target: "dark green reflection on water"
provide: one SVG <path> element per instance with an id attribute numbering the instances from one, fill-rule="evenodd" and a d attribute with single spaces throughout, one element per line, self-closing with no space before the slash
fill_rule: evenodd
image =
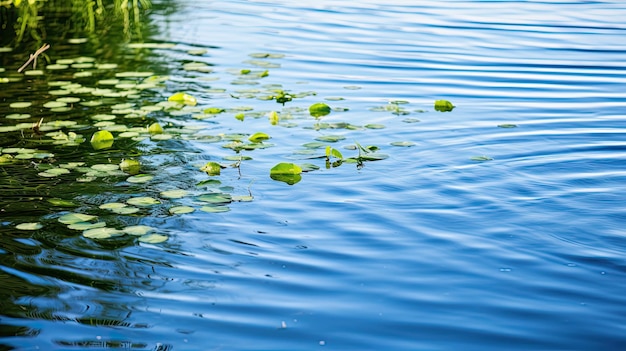
<path id="1" fill-rule="evenodd" d="M 0 337 L 7 338 L 5 344 L 0 343 L 0 350 L 11 349 L 10 343 L 37 336 L 41 331 L 38 321 L 71 322 L 89 326 L 145 328 L 149 325 L 132 322 L 132 310 L 143 303 L 140 297 L 133 298 L 138 287 L 149 291 L 155 283 L 148 278 L 155 266 L 169 266 L 166 262 L 120 254 L 119 249 L 136 244 L 136 238 L 127 236 L 99 242 L 86 239 L 57 221 L 58 216 L 69 211 L 88 211 L 106 220 L 108 225 L 121 227 L 138 223 L 138 216 L 147 211 L 123 216 L 97 209 L 97 204 L 144 191 L 140 185 L 119 184 L 128 176 L 121 171 L 89 182 L 75 181 L 83 175 L 75 171 L 52 178 L 42 177 L 39 173 L 63 163 L 84 162 L 86 166 L 116 163 L 125 158 L 140 158 L 146 154 L 155 153 L 153 144 L 139 142 L 130 138 L 117 140 L 111 149 L 94 151 L 87 139 L 98 129 L 91 115 L 110 113 L 112 105 L 126 103 L 151 104 L 162 100 L 158 88 L 137 91 L 133 96 L 99 97 L 79 92 L 67 95 L 80 97 L 80 102 L 99 101 L 100 105 L 68 103 L 68 111 L 55 111 L 42 105 L 60 97 L 49 92 L 60 89 L 54 82 L 63 81 L 80 84 L 84 87 L 98 87 L 98 80 L 114 77 L 116 72 L 151 71 L 156 76 L 168 74 L 168 64 L 151 51 L 130 49 L 125 45 L 129 41 L 148 41 L 155 33 L 155 26 L 150 25 L 149 12 L 144 13 L 139 31 L 129 31 L 124 17 L 106 16 L 93 28 L 74 18 L 77 12 L 71 5 L 56 4 L 53 9 L 41 9 L 45 20 L 37 22 L 36 35 L 26 36 L 19 42 L 14 27 L 3 21 L 14 21 L 18 14 L 1 6 L 0 47 L 13 47 L 13 51 L 0 53 L 0 76 L 11 81 L 0 84 L 0 128 L 9 128 L 22 124 L 31 126 L 0 132 L 0 149 L 36 149 L 37 157 L 15 160 L 20 152 L 10 153 L 11 157 L 0 164 Z M 17 74 L 16 70 L 40 45 L 43 40 L 52 46 L 40 60 L 37 69 L 58 60 L 71 59 L 87 65 L 58 70 L 45 69 L 42 75 Z M 55 342 L 62 347 L 95 347 L 145 349 L 148 344 L 125 340 L 94 340 L 58 334 Z M 54 143 L 51 132 L 58 132 L 70 136 L 79 135 L 88 141 L 62 146 Z M 143 127 L 158 120 L 159 112 L 123 121 L 127 127 Z M 45 222 L 44 228 L 32 231 L 15 229 L 16 223 Z M 153 5 L 152 11 L 159 13 L 175 10 L 175 4 L 169 0 Z M 114 70 L 85 68 L 89 64 L 118 65 Z M 10 105 L 15 102 L 32 102 L 32 107 L 15 108 Z M 85 38 L 85 42 L 71 43 L 71 38 Z M 17 114 L 31 115 L 23 118 L 6 118 Z M 143 171 L 154 171 L 153 166 L 147 164 Z M 81 72 L 92 72 L 90 76 L 81 76 Z"/>

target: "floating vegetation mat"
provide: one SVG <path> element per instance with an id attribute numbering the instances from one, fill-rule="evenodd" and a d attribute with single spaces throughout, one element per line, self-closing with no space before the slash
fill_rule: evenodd
<path id="1" fill-rule="evenodd" d="M 291 185 L 298 183 L 306 173 L 350 165 L 362 168 L 366 163 L 388 159 L 383 149 L 415 147 L 417 142 L 410 140 L 390 140 L 384 145 L 366 145 L 367 133 L 378 133 L 387 127 L 381 123 L 358 124 L 349 115 L 349 109 L 338 105 L 348 99 L 340 96 L 318 98 L 316 92 L 286 89 L 280 84 L 266 82 L 286 55 L 275 53 L 253 53 L 241 63 L 241 67 L 219 70 L 208 61 L 209 48 L 186 48 L 167 43 L 131 43 L 125 49 L 128 55 L 149 55 L 155 50 L 183 51 L 185 59 L 156 69 L 123 70 L 118 63 L 102 62 L 92 57 L 61 58 L 36 70 L 28 69 L 21 74 L 8 73 L 13 69 L 0 68 L 0 80 L 4 89 L 18 91 L 32 90 L 30 94 L 20 93 L 0 107 L 0 169 L 3 173 L 2 210 L 6 213 L 23 213 L 25 209 L 35 207 L 43 209 L 40 217 L 12 223 L 17 230 L 34 231 L 61 224 L 90 240 L 118 240 L 157 244 L 168 241 L 168 233 L 142 223 L 142 219 L 158 216 L 186 216 L 198 211 L 214 214 L 230 211 L 233 203 L 255 201 L 250 181 L 242 183 L 242 164 L 255 162 L 254 152 L 274 147 L 280 142 L 283 149 L 292 145 L 291 156 L 275 158 L 266 171 L 266 177 Z M 389 115 L 395 118 L 425 111 L 412 109 L 409 101 L 397 100 L 369 108 L 371 113 Z M 432 106 L 436 112 L 451 112 L 456 107 L 448 100 L 436 100 Z M 309 140 L 290 139 L 280 128 L 301 130 L 311 136 Z M 212 143 L 215 154 L 208 155 L 197 149 Z M 470 161 L 491 161 L 490 156 L 472 156 Z M 211 84 L 229 79 L 226 88 Z M 417 123 L 419 119 L 404 116 L 406 123 Z M 499 128 L 514 128 L 515 124 L 500 124 Z M 359 86 L 346 86 L 345 90 L 359 90 Z"/>

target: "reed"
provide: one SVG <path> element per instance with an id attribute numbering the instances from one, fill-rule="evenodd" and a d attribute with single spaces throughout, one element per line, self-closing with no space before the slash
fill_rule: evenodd
<path id="1" fill-rule="evenodd" d="M 42 42 L 46 34 L 45 29 L 46 14 L 56 13 L 61 14 L 68 19 L 72 27 L 79 27 L 89 33 L 93 33 L 103 26 L 108 25 L 112 22 L 121 22 L 125 33 L 131 33 L 131 28 L 135 28 L 138 34 L 141 27 L 142 12 L 150 8 L 151 4 L 150 0 L 4 0 L 0 0 L 0 6 L 17 12 L 15 23 L 7 23 L 15 28 L 16 36 L 15 42 L 19 43 L 28 36 L 37 42 Z"/>

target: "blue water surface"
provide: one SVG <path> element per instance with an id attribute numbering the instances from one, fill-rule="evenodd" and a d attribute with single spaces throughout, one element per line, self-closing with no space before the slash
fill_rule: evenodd
<path id="1" fill-rule="evenodd" d="M 1 341 L 20 350 L 134 349 L 145 350 L 616 350 L 626 348 L 626 132 L 626 4 L 622 1 L 251 1 L 179 1 L 177 12 L 151 15 L 160 32 L 155 39 L 187 48 L 210 48 L 207 56 L 194 57 L 181 50 L 161 50 L 163 65 L 174 72 L 168 90 L 192 93 L 203 106 L 248 106 L 269 110 L 283 108 L 272 101 L 231 98 L 245 87 L 234 85 L 230 72 L 246 68 L 250 53 L 284 53 L 262 84 L 281 84 L 284 90 L 317 92 L 285 105 L 304 107 L 319 101 L 348 111 L 331 113 L 323 121 L 384 125 L 384 129 L 314 130 L 314 120 L 298 121 L 299 127 L 271 126 L 265 117 L 246 121 L 246 132 L 269 132 L 276 147 L 250 152 L 256 162 L 242 163 L 241 174 L 232 169 L 223 171 L 223 180 L 244 195 L 250 190 L 255 200 L 231 205 L 228 213 L 149 217 L 141 223 L 158 227 L 171 236 L 165 244 L 144 244 L 112 250 L 84 247 L 24 254 L 22 267 L 1 267 L 5 274 L 16 275 L 44 290 L 18 303 L 59 317 L 3 318 L 3 323 L 27 327 L 35 333 Z M 353 164 L 306 173 L 292 186 L 268 178 L 268 170 L 278 162 L 313 162 L 294 152 L 321 135 L 346 135 L 335 147 L 351 157 L 358 151 L 342 149 L 347 144 L 377 145 L 389 158 L 359 167 Z M 219 145 L 188 141 L 177 154 L 146 159 L 161 175 L 184 183 L 184 177 L 201 177 L 186 166 L 230 154 Z M 204 120 L 193 122 L 214 134 L 243 131 L 242 122 L 224 115 L 216 125 Z M 201 80 L 180 68 L 182 62 L 201 61 L 214 65 L 213 79 Z M 457 107 L 451 112 L 435 112 L 433 101 L 446 98 Z M 407 115 L 376 110 L 398 100 Z M 108 325 L 88 323 L 90 317 L 119 321 Z M 57 279 L 58 272 L 73 272 L 75 279 Z M 392 142 L 412 142 L 412 147 L 391 146 Z M 29 268 L 54 261 L 46 270 Z"/>

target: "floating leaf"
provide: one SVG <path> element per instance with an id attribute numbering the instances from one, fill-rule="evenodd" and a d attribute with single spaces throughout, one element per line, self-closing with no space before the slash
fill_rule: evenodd
<path id="1" fill-rule="evenodd" d="M 172 95 L 168 98 L 168 101 L 187 105 L 192 106 L 196 106 L 197 104 L 197 99 L 194 97 L 188 94 L 180 92 L 179 92 Z"/>
<path id="2" fill-rule="evenodd" d="M 250 202 L 254 199 L 252 195 L 237 195 L 239 196 L 234 196 L 232 197 L 232 201 L 237 202 Z"/>
<path id="3" fill-rule="evenodd" d="M 138 236 L 144 235 L 149 233 L 150 232 L 155 230 L 155 228 L 149 226 L 143 225 L 136 225 L 134 226 L 129 226 L 122 229 L 123 232 L 129 235 Z"/>
<path id="4" fill-rule="evenodd" d="M 230 211 L 230 208 L 226 206 L 204 206 L 199 209 L 202 211 L 210 213 L 215 213 L 226 212 Z"/>
<path id="5" fill-rule="evenodd" d="M 87 238 L 94 239 L 105 239 L 109 238 L 123 235 L 125 233 L 113 228 L 104 227 L 100 228 L 96 228 L 83 231 L 83 236 Z"/>
<path id="6" fill-rule="evenodd" d="M 201 170 L 206 172 L 208 175 L 213 176 L 220 175 L 221 171 L 221 167 L 218 163 L 214 162 L 207 162 L 201 169 Z"/>
<path id="7" fill-rule="evenodd" d="M 249 137 L 248 140 L 255 143 L 262 142 L 263 140 L 267 140 L 271 138 L 270 137 L 268 134 L 260 132 L 257 132 Z"/>
<path id="8" fill-rule="evenodd" d="M 149 174 L 138 174 L 127 178 L 127 182 L 139 184 L 140 183 L 146 183 L 150 181 L 154 178 L 154 176 Z"/>
<path id="9" fill-rule="evenodd" d="M 80 222 L 85 222 L 90 221 L 97 218 L 97 216 L 89 215 L 78 213 L 69 213 L 67 214 L 62 216 L 58 218 L 58 222 L 65 224 L 72 224 Z"/>
<path id="10" fill-rule="evenodd" d="M 156 205 L 161 203 L 160 201 L 154 198 L 150 197 L 134 197 L 136 198 L 131 198 L 127 200 L 127 203 L 133 205 L 142 207 L 146 207 Z"/>
<path id="11" fill-rule="evenodd" d="M 503 128 L 514 128 L 519 127 L 515 124 L 501 124 L 499 125 L 498 126 L 498 127 Z"/>
<path id="12" fill-rule="evenodd" d="M 302 168 L 299 166 L 295 164 L 291 163 L 279 163 L 273 167 L 270 171 L 270 174 L 287 174 L 292 175 L 299 174 L 302 172 Z"/>
<path id="13" fill-rule="evenodd" d="M 114 202 L 110 202 L 112 203 L 106 203 L 99 206 L 100 209 L 105 209 L 109 210 L 126 207 L 128 205 L 124 203 Z"/>
<path id="14" fill-rule="evenodd" d="M 232 202 L 232 197 L 230 194 L 224 193 L 211 193 L 209 194 L 204 194 L 196 197 L 197 200 L 200 201 L 215 204 L 229 203 Z"/>
<path id="15" fill-rule="evenodd" d="M 327 104 L 323 103 L 315 103 L 309 107 L 309 112 L 311 116 L 316 117 L 321 117 L 330 114 L 331 110 L 331 109 Z"/>
<path id="16" fill-rule="evenodd" d="M 122 215 L 132 214 L 140 211 L 140 209 L 136 207 L 132 206 L 125 206 L 127 207 L 123 207 L 110 209 L 111 212 Z"/>
<path id="17" fill-rule="evenodd" d="M 137 175 L 140 171 L 140 162 L 136 160 L 128 159 L 124 159 L 120 162 L 119 166 L 121 170 L 131 175 Z"/>
<path id="18" fill-rule="evenodd" d="M 16 109 L 25 108 L 30 107 L 32 104 L 32 102 L 14 102 L 10 104 L 9 103 L 9 107 Z"/>
<path id="19" fill-rule="evenodd" d="M 406 141 L 396 141 L 398 142 L 394 142 L 390 143 L 390 145 L 395 146 L 404 147 L 408 147 L 415 146 L 415 144 L 414 142 Z"/>
<path id="20" fill-rule="evenodd" d="M 105 130 L 101 130 L 94 133 L 91 138 L 90 142 L 92 146 L 95 150 L 99 150 L 106 149 L 112 147 L 114 140 L 114 138 L 110 131 Z"/>
<path id="21" fill-rule="evenodd" d="M 331 156 L 341 160 L 343 157 L 342 153 L 338 150 L 327 145 L 325 153 L 326 157 L 326 158 L 330 158 Z"/>
<path id="22" fill-rule="evenodd" d="M 116 73 L 115 76 L 119 78 L 140 78 L 149 77 L 153 75 L 155 73 L 151 72 L 119 72 L 121 73 Z"/>
<path id="23" fill-rule="evenodd" d="M 91 229 L 106 227 L 106 223 L 104 222 L 88 223 L 90 222 L 79 222 L 72 224 L 68 225 L 68 228 L 74 230 L 78 230 L 83 231 Z"/>
<path id="24" fill-rule="evenodd" d="M 168 238 L 166 235 L 158 234 L 151 234 L 139 237 L 138 241 L 146 243 L 155 244 L 164 242 L 168 240 Z"/>
<path id="25" fill-rule="evenodd" d="M 151 134 L 161 134 L 163 133 L 163 129 L 159 123 L 155 122 L 156 123 L 152 123 L 148 128 L 148 132 Z"/>
<path id="26" fill-rule="evenodd" d="M 41 223 L 37 222 L 32 222 L 30 223 L 23 223 L 16 225 L 16 227 L 15 228 L 19 230 L 25 230 L 30 231 L 37 230 L 43 228 L 43 226 Z"/>
<path id="27" fill-rule="evenodd" d="M 325 135 L 327 136 L 322 136 L 315 138 L 315 140 L 327 142 L 335 142 L 346 139 L 344 138 L 346 137 L 339 135 Z"/>
<path id="28" fill-rule="evenodd" d="M 92 165 L 90 168 L 97 171 L 106 172 L 113 171 L 119 169 L 119 166 L 114 164 L 94 164 L 96 165 Z"/>
<path id="29" fill-rule="evenodd" d="M 494 159 L 493 158 L 483 155 L 479 156 L 474 156 L 470 158 L 473 161 L 482 162 L 486 161 L 490 161 Z"/>
<path id="30" fill-rule="evenodd" d="M 269 115 L 269 120 L 271 125 L 277 125 L 279 122 L 280 118 L 277 112 L 275 111 L 271 111 Z"/>
<path id="31" fill-rule="evenodd" d="M 225 111 L 224 109 L 216 107 L 210 107 L 205 109 L 202 111 L 206 114 L 219 114 Z"/>
<path id="32" fill-rule="evenodd" d="M 43 107 L 52 109 L 53 108 L 66 107 L 67 105 L 67 103 L 60 101 L 49 101 L 44 104 L 43 103 Z"/>
<path id="33" fill-rule="evenodd" d="M 163 191 L 159 194 L 163 197 L 172 199 L 181 198 L 185 197 L 189 193 L 187 190 L 179 189 L 175 189 L 171 190 Z"/>
<path id="34" fill-rule="evenodd" d="M 78 205 L 77 204 L 69 200 L 62 199 L 58 198 L 50 198 L 46 200 L 54 206 L 61 207 L 75 207 Z"/>
<path id="35" fill-rule="evenodd" d="M 169 212 L 172 214 L 184 214 L 193 212 L 196 210 L 192 207 L 186 206 L 176 206 L 171 208 L 170 207 Z"/>
<path id="36" fill-rule="evenodd" d="M 434 107 L 436 111 L 443 112 L 448 112 L 452 111 L 455 107 L 450 101 L 444 100 L 436 100 L 434 104 Z"/>

